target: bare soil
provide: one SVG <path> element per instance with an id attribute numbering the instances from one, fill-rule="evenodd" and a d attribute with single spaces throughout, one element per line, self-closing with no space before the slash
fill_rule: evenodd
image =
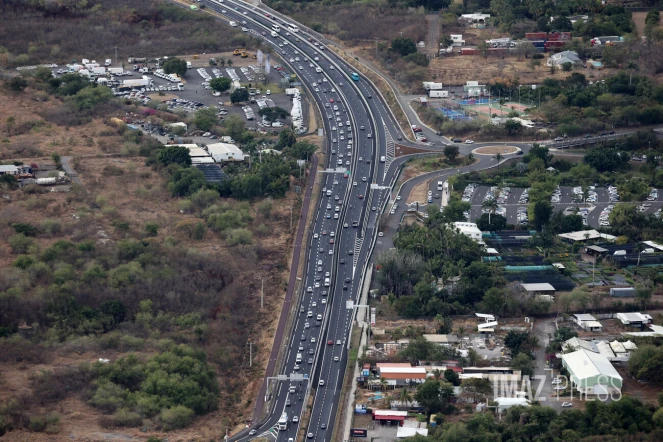
<path id="1" fill-rule="evenodd" d="M 646 17 L 648 13 L 646 12 L 632 12 L 632 20 L 636 27 L 637 35 L 641 37 L 644 36 L 645 22 Z M 659 26 L 661 26 L 661 22 L 659 19 Z"/>
<path id="2" fill-rule="evenodd" d="M 408 198 L 407 203 L 410 204 L 415 202 L 419 202 L 421 204 L 427 202 L 427 194 L 430 183 L 432 180 L 432 178 L 421 183 L 420 183 L 413 188 Z"/>

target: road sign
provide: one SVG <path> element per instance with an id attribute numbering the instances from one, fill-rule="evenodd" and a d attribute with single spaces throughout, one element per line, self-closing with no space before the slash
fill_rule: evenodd
<path id="1" fill-rule="evenodd" d="M 304 375 L 303 374 L 293 373 L 290 376 L 290 380 L 293 381 L 299 381 L 304 379 Z"/>
<path id="2" fill-rule="evenodd" d="M 346 302 L 346 309 L 351 310 L 354 308 L 354 304 L 353 300 L 349 300 L 347 301 Z"/>
<path id="3" fill-rule="evenodd" d="M 307 374 L 305 374 L 303 375 L 304 379 L 309 379 L 309 375 Z"/>
<path id="4" fill-rule="evenodd" d="M 371 326 L 375 326 L 376 322 L 376 308 L 371 308 L 370 312 L 371 316 L 370 315 L 371 322 Z"/>
<path id="5" fill-rule="evenodd" d="M 288 380 L 288 376 L 286 375 L 279 375 L 276 377 L 278 381 L 286 381 Z"/>

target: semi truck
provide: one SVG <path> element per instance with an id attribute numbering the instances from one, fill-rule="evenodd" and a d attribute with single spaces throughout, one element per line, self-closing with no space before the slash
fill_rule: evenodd
<path id="1" fill-rule="evenodd" d="M 124 80 L 122 84 L 123 87 L 144 87 L 149 85 L 151 80 L 147 79 L 130 79 L 128 80 Z"/>

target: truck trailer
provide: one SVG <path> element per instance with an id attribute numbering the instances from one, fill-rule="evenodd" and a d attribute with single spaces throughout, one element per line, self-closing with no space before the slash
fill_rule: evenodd
<path id="1" fill-rule="evenodd" d="M 144 87 L 149 85 L 151 80 L 147 79 L 128 79 L 130 80 L 125 80 L 122 82 L 122 86 L 125 87 Z"/>
<path id="2" fill-rule="evenodd" d="M 429 93 L 429 97 L 432 98 L 447 98 L 449 95 L 448 91 L 438 90 L 430 90 Z"/>

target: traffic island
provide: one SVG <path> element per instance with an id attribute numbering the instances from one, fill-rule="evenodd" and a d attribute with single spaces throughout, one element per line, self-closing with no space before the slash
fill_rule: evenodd
<path id="1" fill-rule="evenodd" d="M 493 145 L 491 146 L 486 146 L 477 148 L 472 151 L 473 154 L 478 155 L 495 155 L 499 154 L 504 155 L 509 155 L 514 154 L 520 151 L 521 149 L 517 147 L 504 145 Z"/>

